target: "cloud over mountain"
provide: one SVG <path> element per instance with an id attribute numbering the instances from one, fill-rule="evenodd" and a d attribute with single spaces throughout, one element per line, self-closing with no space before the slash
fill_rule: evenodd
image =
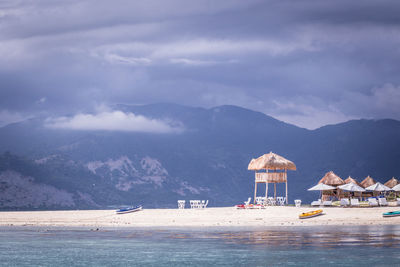
<path id="1" fill-rule="evenodd" d="M 63 117 L 51 118 L 46 121 L 46 126 L 52 128 L 56 128 L 76 130 L 92 130 L 99 131 L 97 130 L 114 131 L 138 132 L 157 133 L 179 133 L 183 131 L 183 127 L 179 125 L 172 126 L 164 121 L 154 119 L 150 119 L 140 115 L 136 115 L 132 113 L 125 113 L 121 111 L 111 111 L 109 112 L 103 112 L 96 114 L 78 114 L 72 117 Z"/>

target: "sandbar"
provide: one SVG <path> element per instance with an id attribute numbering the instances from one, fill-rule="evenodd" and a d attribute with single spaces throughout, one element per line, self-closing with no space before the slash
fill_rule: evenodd
<path id="1" fill-rule="evenodd" d="M 305 207 L 271 206 L 264 209 L 251 209 L 239 210 L 233 207 L 208 208 L 204 209 L 143 209 L 142 211 L 120 215 L 115 213 L 115 210 L 81 210 L 37 211 L 7 211 L 0 212 L 0 226 L 67 227 L 92 227 L 96 228 L 103 227 L 165 227 L 256 227 L 289 226 L 362 225 L 400 225 L 400 217 L 384 218 L 381 213 L 400 209 L 396 207 L 354 208 L 341 208 L 335 207 L 323 208 L 324 214 L 317 217 L 302 220 L 298 218 L 299 213 L 311 211 L 316 208 Z"/>

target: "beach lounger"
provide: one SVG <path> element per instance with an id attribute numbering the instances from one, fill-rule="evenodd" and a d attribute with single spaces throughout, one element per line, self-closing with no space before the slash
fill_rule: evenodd
<path id="1" fill-rule="evenodd" d="M 251 197 L 249 197 L 247 201 L 244 202 L 244 205 L 247 206 L 249 205 L 251 201 Z"/>
<path id="2" fill-rule="evenodd" d="M 359 200 L 357 199 L 351 199 L 350 202 L 351 206 L 355 207 L 359 207 L 360 205 Z"/>
<path id="3" fill-rule="evenodd" d="M 321 204 L 321 199 L 316 200 L 318 201 L 313 201 L 311 204 L 311 206 L 320 206 Z"/>
<path id="4" fill-rule="evenodd" d="M 344 206 L 343 207 L 351 205 L 350 204 L 349 199 L 347 198 L 342 198 L 340 201 L 340 206 Z"/>
<path id="5" fill-rule="evenodd" d="M 369 207 L 370 206 L 378 206 L 378 202 L 377 202 L 376 198 L 368 198 Z"/>
<path id="6" fill-rule="evenodd" d="M 397 198 L 397 206 L 400 206 L 400 198 Z"/>
<path id="7" fill-rule="evenodd" d="M 185 207 L 185 200 L 180 200 L 176 201 L 178 202 L 178 209 L 184 209 Z"/>
<path id="8" fill-rule="evenodd" d="M 299 199 L 298 199 L 294 200 L 294 202 L 296 207 L 300 207 L 301 206 L 301 202 L 303 202 Z"/>
<path id="9" fill-rule="evenodd" d="M 323 201 L 322 205 L 325 206 L 332 206 L 332 201 Z"/>
<path id="10" fill-rule="evenodd" d="M 378 202 L 380 206 L 388 206 L 388 204 L 386 198 L 378 198 Z"/>

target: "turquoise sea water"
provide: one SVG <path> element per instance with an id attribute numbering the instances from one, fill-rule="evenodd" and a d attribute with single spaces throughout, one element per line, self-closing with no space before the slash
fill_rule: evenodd
<path id="1" fill-rule="evenodd" d="M 5 266 L 372 266 L 400 266 L 400 226 L 369 227 L 365 226 L 355 227 L 331 227 L 302 227 L 259 229 L 230 228 L 226 229 L 111 229 L 100 229 L 96 231 L 81 229 L 69 230 L 41 228 L 0 228 L 0 265 Z"/>

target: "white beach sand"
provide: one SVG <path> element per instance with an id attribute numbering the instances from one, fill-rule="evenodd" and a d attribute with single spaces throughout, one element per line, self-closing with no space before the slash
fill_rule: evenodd
<path id="1" fill-rule="evenodd" d="M 0 226 L 46 226 L 75 227 L 234 227 L 257 227 L 280 226 L 311 226 L 334 225 L 400 225 L 400 217 L 385 218 L 381 217 L 383 212 L 399 210 L 399 207 L 354 208 L 323 208 L 325 214 L 321 216 L 302 220 L 298 219 L 299 213 L 315 210 L 315 208 L 277 207 L 267 207 L 266 209 L 238 210 L 233 207 L 226 207 L 222 208 L 209 208 L 201 210 L 187 209 L 183 210 L 173 209 L 145 209 L 139 212 L 117 215 L 114 210 L 87 210 L 65 211 L 31 211 L 9 212 L 0 212 Z"/>

